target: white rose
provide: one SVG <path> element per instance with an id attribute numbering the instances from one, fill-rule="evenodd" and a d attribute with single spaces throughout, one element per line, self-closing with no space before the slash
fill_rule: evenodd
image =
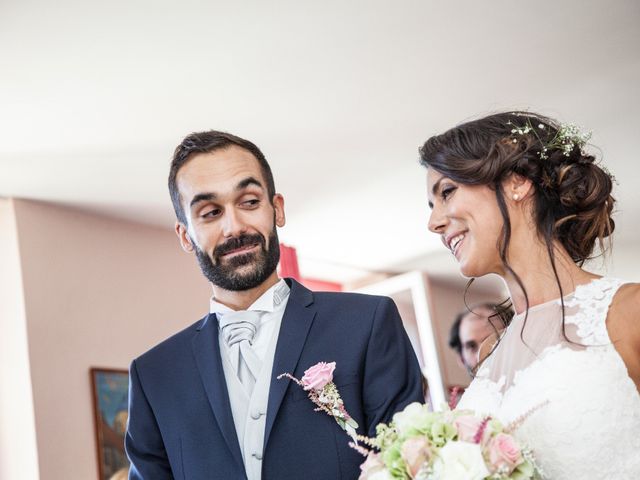
<path id="1" fill-rule="evenodd" d="M 433 415 L 429 411 L 427 405 L 415 402 L 406 406 L 404 410 L 395 414 L 392 420 L 400 436 L 402 436 L 408 432 L 411 428 L 421 428 L 427 426 L 430 416 Z"/>
<path id="2" fill-rule="evenodd" d="M 442 480 L 481 480 L 490 475 L 483 458 L 480 446 L 472 443 L 457 441 L 450 441 L 438 452 L 438 456 L 434 464 L 434 470 L 435 478 Z"/>

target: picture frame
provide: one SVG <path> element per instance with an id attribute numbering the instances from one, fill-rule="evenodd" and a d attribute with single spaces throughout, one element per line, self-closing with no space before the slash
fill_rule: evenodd
<path id="1" fill-rule="evenodd" d="M 123 369 L 103 368 L 92 367 L 90 371 L 96 440 L 96 444 L 98 467 L 98 480 L 105 480 L 126 479 L 129 466 L 124 447 L 124 438 L 128 415 L 128 371 Z"/>

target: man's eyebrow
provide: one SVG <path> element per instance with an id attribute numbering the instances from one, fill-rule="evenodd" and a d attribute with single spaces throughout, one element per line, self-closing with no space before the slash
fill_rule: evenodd
<path id="1" fill-rule="evenodd" d="M 215 200 L 218 196 L 214 193 L 199 193 L 201 194 L 196 194 L 193 198 L 190 203 L 191 208 L 196 204 L 201 202 Z"/>
<path id="2" fill-rule="evenodd" d="M 190 203 L 190 208 L 191 208 L 198 203 L 207 201 L 216 200 L 218 197 L 216 193 L 211 192 L 202 193 L 196 194 L 193 198 Z M 254 177 L 247 177 L 238 183 L 235 188 L 236 192 L 244 189 L 251 185 L 254 185 L 260 188 L 265 189 L 261 182 Z"/>
<path id="3" fill-rule="evenodd" d="M 251 185 L 254 185 L 263 189 L 264 189 L 264 187 L 261 182 L 254 177 L 247 177 L 238 183 L 236 187 L 236 190 L 242 190 Z"/>

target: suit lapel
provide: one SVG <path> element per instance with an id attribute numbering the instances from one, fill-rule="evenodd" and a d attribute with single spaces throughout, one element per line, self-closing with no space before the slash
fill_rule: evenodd
<path id="1" fill-rule="evenodd" d="M 269 436 L 286 392 L 291 381 L 285 378 L 278 380 L 277 376 L 283 373 L 294 373 L 316 313 L 313 303 L 313 293 L 292 279 L 286 279 L 291 287 L 291 291 L 281 324 L 275 353 L 270 386 L 264 440 L 265 451 L 268 443 Z"/>
<path id="2" fill-rule="evenodd" d="M 222 362 L 218 337 L 218 323 L 214 314 L 209 314 L 198 328 L 198 332 L 192 340 L 192 346 L 198 369 L 211 407 L 224 438 L 234 458 L 240 467 L 244 469 L 243 462 L 231 409 Z"/>

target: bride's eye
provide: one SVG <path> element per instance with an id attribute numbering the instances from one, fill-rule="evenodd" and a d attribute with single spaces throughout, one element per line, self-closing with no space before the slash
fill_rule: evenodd
<path id="1" fill-rule="evenodd" d="M 441 196 L 443 200 L 446 200 L 456 189 L 456 187 L 454 186 L 446 186 L 442 188 L 441 192 Z"/>

